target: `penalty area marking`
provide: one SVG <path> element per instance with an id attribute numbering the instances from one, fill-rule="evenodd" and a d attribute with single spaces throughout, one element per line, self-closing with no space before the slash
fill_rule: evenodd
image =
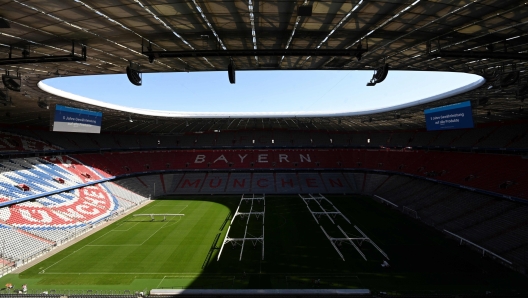
<path id="1" fill-rule="evenodd" d="M 133 225 L 131 226 L 127 229 L 120 230 L 120 229 L 118 230 L 117 228 L 122 226 L 125 222 L 123 222 L 117 226 L 116 225 L 116 229 L 110 230 L 116 232 L 121 232 L 128 231 L 132 228 L 136 226 L 139 222 L 137 222 Z"/>
<path id="2" fill-rule="evenodd" d="M 159 231 L 169 223 L 173 225 L 179 222 L 181 218 L 182 217 L 178 217 L 178 221 L 175 222 L 167 221 L 159 228 L 141 243 L 139 244 L 132 244 L 110 245 L 93 245 L 91 244 L 105 236 L 111 232 L 113 232 L 115 228 L 105 233 L 97 238 L 93 240 L 89 243 L 83 246 L 69 254 L 65 256 L 56 262 L 45 268 L 41 271 L 40 270 L 39 274 L 61 274 L 59 273 L 48 273 L 45 271 L 54 266 L 75 253 L 84 248 L 90 246 L 98 247 L 103 246 L 113 247 L 118 246 L 141 246 Z M 178 212 L 181 212 L 188 207 L 188 205 L 184 205 L 185 207 Z M 86 274 L 84 273 L 78 273 L 81 274 Z M 69 273 L 72 274 L 76 274 L 74 273 Z M 111 274 L 113 273 L 109 273 L 107 274 Z"/>
<path id="3" fill-rule="evenodd" d="M 157 288 L 160 288 L 161 285 L 165 279 L 165 278 L 170 277 L 168 278 L 175 277 L 184 278 L 181 276 L 164 276 L 161 280 L 159 284 L 158 283 Z M 194 277 L 189 277 L 191 278 L 195 278 L 199 276 L 192 276 Z"/>
<path id="4" fill-rule="evenodd" d="M 173 225 L 177 223 L 181 220 L 181 217 L 178 217 L 178 220 L 174 222 L 170 221 L 165 221 L 163 225 L 160 227 L 148 237 L 141 243 L 137 244 L 128 244 L 108 245 L 102 244 L 98 245 L 94 244 L 95 245 L 89 244 L 85 245 L 86 248 L 86 246 L 95 247 L 100 247 L 104 246 L 115 247 L 123 246 L 121 247 L 130 246 L 141 246 L 151 238 L 158 232 L 168 224 L 171 223 L 171 225 Z M 112 230 L 105 234 L 105 235 L 112 231 L 114 230 Z"/>

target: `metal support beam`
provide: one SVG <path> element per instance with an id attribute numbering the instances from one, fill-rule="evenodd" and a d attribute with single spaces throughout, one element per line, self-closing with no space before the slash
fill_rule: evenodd
<path id="1" fill-rule="evenodd" d="M 427 54 L 431 57 L 448 58 L 459 58 L 482 59 L 487 59 L 510 60 L 528 60 L 528 54 L 524 53 L 506 52 L 500 52 L 478 51 L 451 51 L 439 50 L 441 51 L 430 52 Z"/>
<path id="2" fill-rule="evenodd" d="M 368 49 L 250 49 L 246 50 L 207 50 L 185 51 L 143 51 L 142 54 L 156 58 L 176 58 L 199 57 L 230 57 L 273 56 L 349 56 L 354 57 L 359 53 L 364 53 L 368 51 Z"/>
<path id="3" fill-rule="evenodd" d="M 42 56 L 34 57 L 26 56 L 15 58 L 11 57 L 12 53 L 12 49 L 10 49 L 9 58 L 0 59 L 0 65 L 10 65 L 32 63 L 54 63 L 61 62 L 82 61 L 86 61 L 86 46 L 82 45 L 82 51 L 80 56 L 76 55 L 74 51 L 74 44 L 72 44 L 72 50 L 71 54 L 67 55 L 49 56 Z"/>

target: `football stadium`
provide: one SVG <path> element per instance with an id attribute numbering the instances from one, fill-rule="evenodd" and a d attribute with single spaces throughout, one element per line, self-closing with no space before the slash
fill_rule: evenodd
<path id="1" fill-rule="evenodd" d="M 0 289 L 0 296 L 72 297 L 527 297 L 528 289 L 528 116 L 523 107 L 528 91 L 528 2 L 508 0 L 149 0 L 0 0 Z M 369 73 L 369 79 L 359 82 L 366 90 L 378 90 L 406 72 L 461 74 L 474 77 L 473 83 L 404 103 L 395 102 L 397 91 L 383 97 L 390 104 L 376 108 L 353 108 L 330 112 L 238 112 L 141 109 L 92 99 L 55 87 L 51 83 L 73 78 L 97 91 L 130 96 L 89 80 L 114 75 L 137 91 L 146 87 L 149 74 L 192 73 L 205 90 L 217 86 L 200 75 L 221 74 L 223 86 L 238 86 L 243 73 L 277 74 L 290 71 L 311 75 L 322 72 Z M 417 94 L 426 85 L 410 78 L 400 85 Z M 305 86 L 293 84 L 284 101 L 297 99 Z M 231 93 L 217 97 L 229 110 Z M 382 98 L 361 94 L 362 102 L 376 102 Z M 164 103 L 156 94 L 144 101 Z M 358 89 L 351 86 L 345 95 L 354 96 Z"/>

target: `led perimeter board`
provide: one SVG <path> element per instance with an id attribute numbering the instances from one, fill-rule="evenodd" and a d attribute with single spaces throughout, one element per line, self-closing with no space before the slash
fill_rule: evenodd
<path id="1" fill-rule="evenodd" d="M 60 105 L 56 105 L 54 121 L 53 126 L 53 131 L 69 132 L 86 133 L 100 133 L 101 128 L 102 116 L 102 112 L 97 112 L 75 108 Z"/>
<path id="2" fill-rule="evenodd" d="M 427 129 L 428 131 L 439 130 L 459 129 L 466 128 L 474 128 L 471 105 L 470 101 L 466 101 L 459 103 L 424 110 Z"/>

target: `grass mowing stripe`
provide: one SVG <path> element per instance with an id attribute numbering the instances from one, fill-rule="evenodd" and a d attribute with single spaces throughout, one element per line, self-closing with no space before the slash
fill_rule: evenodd
<path id="1" fill-rule="evenodd" d="M 103 247 L 108 246 L 120 247 L 129 246 L 140 246 L 144 244 L 147 241 L 166 225 L 170 221 L 166 221 L 164 225 L 162 226 L 141 243 L 137 244 L 121 244 L 113 245 L 109 244 L 99 245 L 88 244 L 83 246 L 79 248 L 79 250 L 88 247 L 95 247 L 99 246 Z M 49 269 L 73 254 L 74 253 L 79 251 L 77 250 L 73 252 L 73 253 L 66 256 L 50 266 L 46 267 L 45 269 L 41 271 L 43 273 L 47 271 L 49 271 Z M 92 243 L 104 237 L 112 232 L 114 232 L 114 230 L 113 229 L 95 239 L 91 242 L 89 243 Z M 185 206 L 182 210 L 186 208 L 188 206 Z M 179 218 L 178 221 L 180 220 Z"/>
<path id="2" fill-rule="evenodd" d="M 158 287 L 192 287 L 256 288 L 261 287 L 284 288 L 313 288 L 313 279 L 321 279 L 321 285 L 333 288 L 368 288 L 375 291 L 405 291 L 411 289 L 464 292 L 491 290 L 498 292 L 512 290 L 528 294 L 528 288 L 523 277 L 446 239 L 441 233 L 368 198 L 356 196 L 328 196 L 332 203 L 352 221 L 351 225 L 338 216 L 334 219 L 335 225 L 324 215 L 319 219 L 331 237 L 341 237 L 337 223 L 351 236 L 358 234 L 352 226 L 356 225 L 390 256 L 391 269 L 381 268 L 382 256 L 372 247 L 365 243 L 361 248 L 369 260 L 365 262 L 351 246 L 341 248 L 346 260 L 342 261 L 307 209 L 305 203 L 298 196 L 266 196 L 266 241 L 265 260 L 261 260 L 261 246 L 246 245 L 243 256 L 239 262 L 240 247 L 226 247 L 219 262 L 215 260 L 218 250 L 213 250 L 211 260 L 201 269 L 211 249 L 211 243 L 220 232 L 219 240 L 224 238 L 227 228 L 220 230 L 229 214 L 233 214 L 240 200 L 240 196 L 193 196 L 189 201 L 180 197 L 157 200 L 134 213 L 175 213 L 185 206 L 184 217 L 163 222 L 137 220 L 131 214 L 28 269 L 19 275 L 6 275 L 0 282 L 27 283 L 30 288 L 67 289 L 118 289 L 141 290 Z M 261 230 L 261 219 L 251 218 L 248 232 L 257 235 Z M 232 225 L 233 236 L 243 232 L 245 220 L 236 219 Z M 50 269 L 39 274 L 45 267 Z"/>

